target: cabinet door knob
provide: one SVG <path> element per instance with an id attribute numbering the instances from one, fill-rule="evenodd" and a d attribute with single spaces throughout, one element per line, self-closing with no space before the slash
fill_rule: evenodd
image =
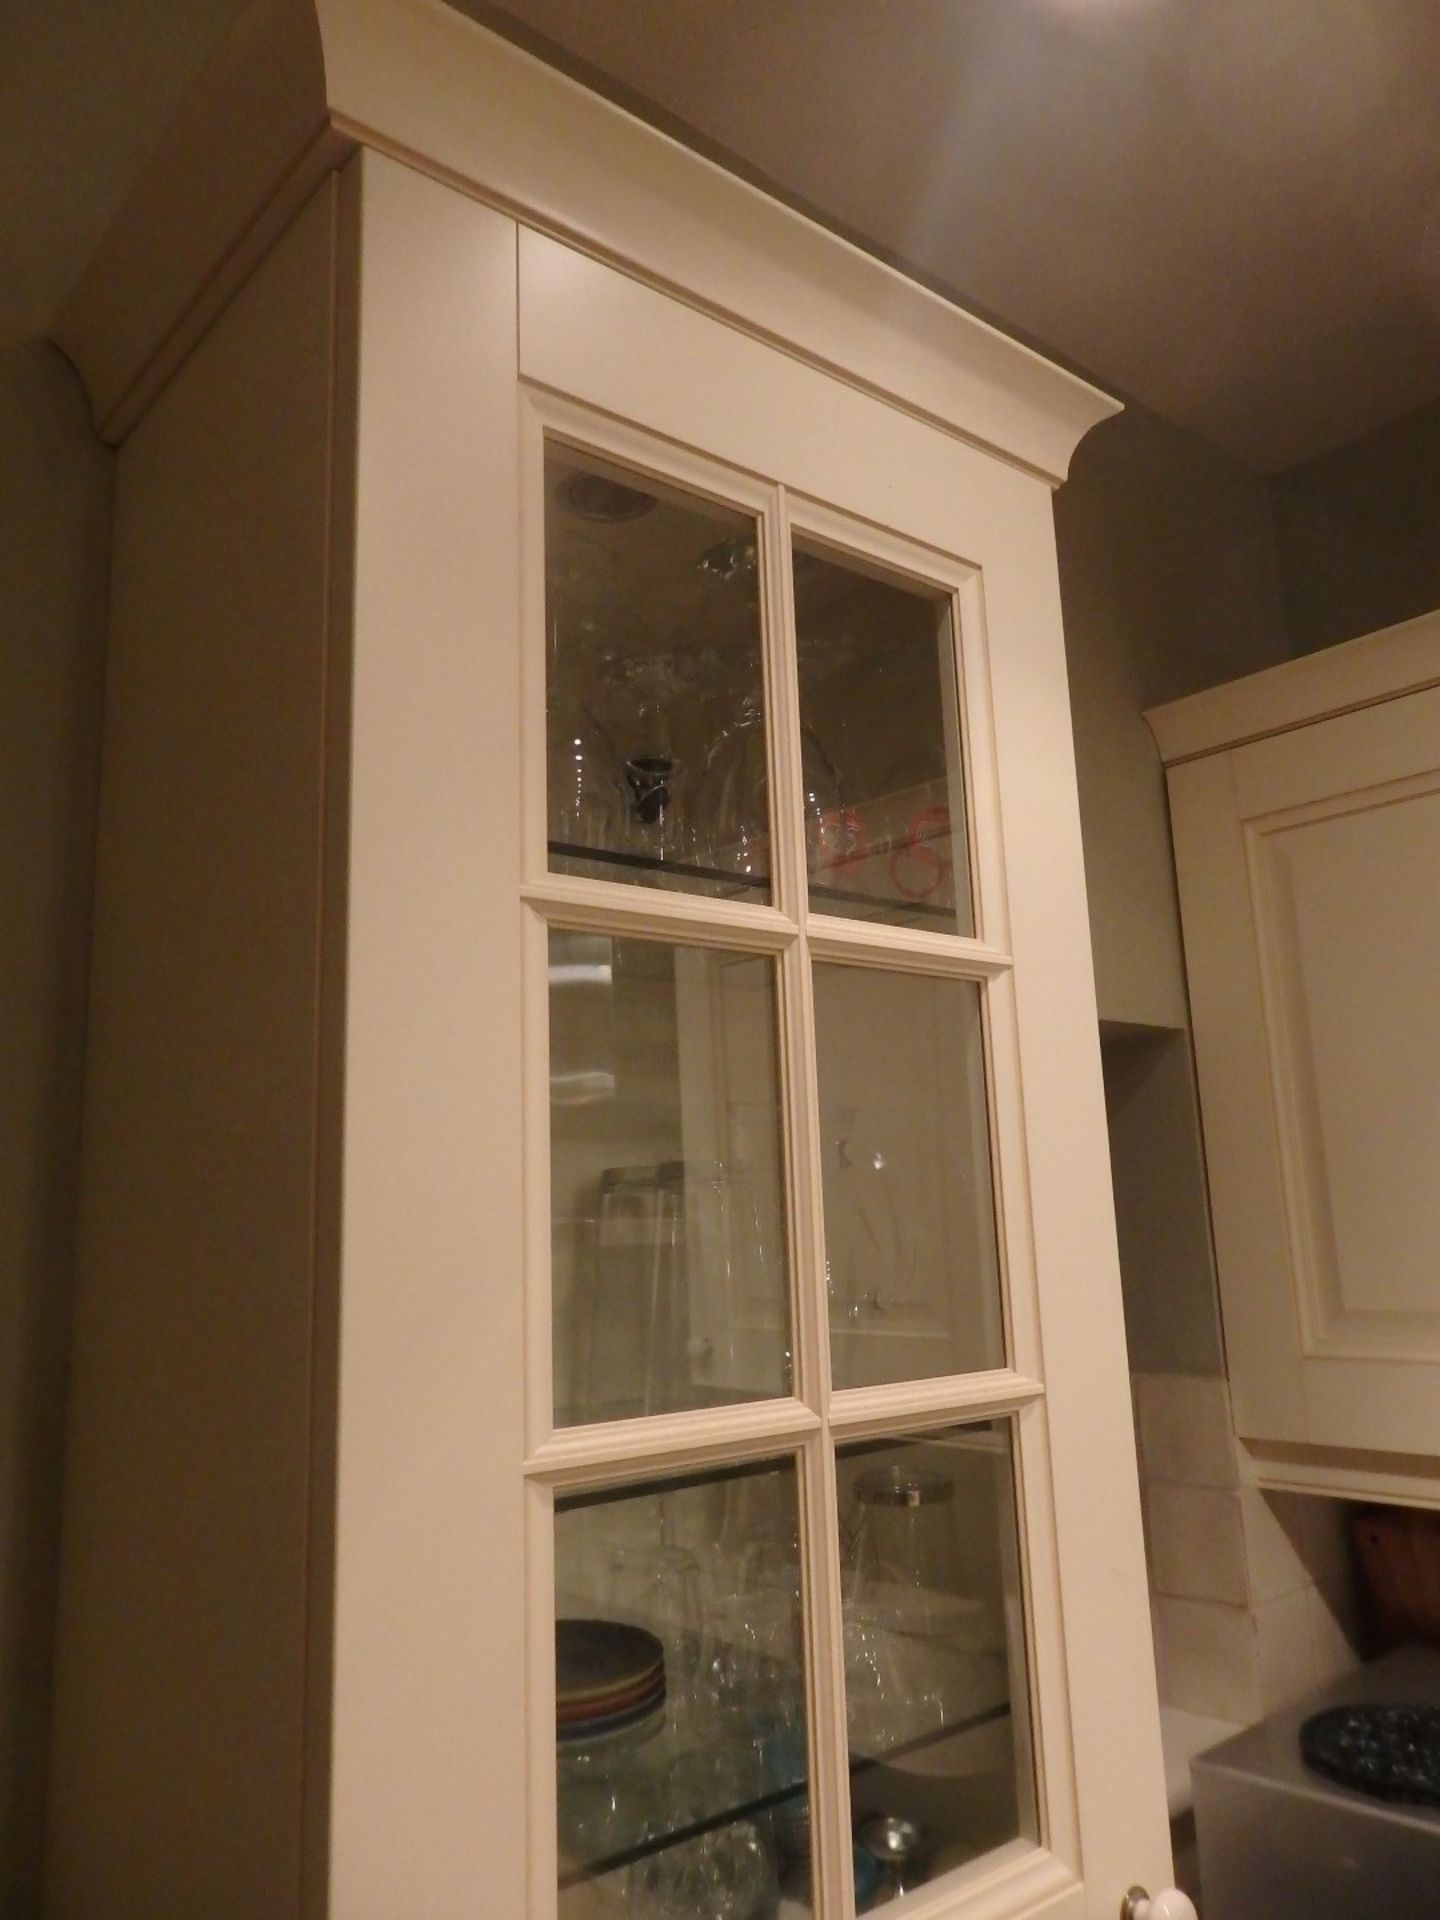
<path id="1" fill-rule="evenodd" d="M 1198 1920 L 1196 1909 L 1186 1894 L 1174 1888 L 1163 1889 L 1152 1897 L 1142 1887 L 1134 1886 L 1127 1892 L 1122 1903 L 1120 1920 Z"/>

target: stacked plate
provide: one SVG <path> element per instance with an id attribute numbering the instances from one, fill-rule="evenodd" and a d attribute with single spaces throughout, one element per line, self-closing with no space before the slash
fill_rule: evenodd
<path id="1" fill-rule="evenodd" d="M 660 1711 L 666 1698 L 665 1660 L 661 1641 L 646 1630 L 625 1623 L 592 1619 L 561 1618 L 556 1623 L 557 1740 L 563 1744 L 586 1742 L 635 1727 Z"/>

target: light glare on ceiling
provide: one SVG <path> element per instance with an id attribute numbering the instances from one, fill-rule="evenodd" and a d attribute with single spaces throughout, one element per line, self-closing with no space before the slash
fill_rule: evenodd
<path id="1" fill-rule="evenodd" d="M 1099 21 L 1105 18 L 1139 12 L 1157 5 L 1157 0 L 1032 0 L 1032 4 L 1051 13 L 1084 21 L 1089 20 Z"/>

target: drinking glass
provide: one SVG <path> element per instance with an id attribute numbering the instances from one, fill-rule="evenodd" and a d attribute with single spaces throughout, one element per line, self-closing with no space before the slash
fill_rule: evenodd
<path id="1" fill-rule="evenodd" d="M 607 1861 L 644 1843 L 659 1825 L 661 1800 L 644 1757 L 641 1739 L 619 1735 L 557 1751 L 558 1854 L 562 1880 L 571 1880 L 605 1868 Z M 616 1893 L 630 1886 L 631 1876 L 626 1868 L 609 1870 L 606 1883 Z"/>
<path id="2" fill-rule="evenodd" d="M 821 1125 L 828 1146 L 822 1162 L 826 1252 L 839 1311 L 832 1323 L 833 1385 L 845 1388 L 985 1370 L 1004 1364 L 1005 1346 L 987 1093 L 984 989 L 975 982 L 821 961 L 812 968 Z"/>
<path id="3" fill-rule="evenodd" d="M 772 861 L 765 726 L 758 696 L 748 694 L 707 753 L 701 775 L 699 810 L 713 834 L 708 856 L 711 866 L 758 880 L 768 877 Z M 839 779 L 824 747 L 811 728 L 803 726 L 801 744 L 804 825 L 808 863 L 813 867 L 844 856 L 855 827 L 842 808 Z"/>
<path id="4" fill-rule="evenodd" d="M 553 844 L 571 849 L 611 850 L 618 844 L 623 826 L 620 764 L 614 745 L 601 723 L 573 692 L 552 682 L 547 702 L 548 837 Z"/>
<path id="5" fill-rule="evenodd" d="M 768 1920 L 778 1909 L 779 1885 L 774 1849 L 759 1823 L 747 1815 L 660 1849 L 639 1867 L 636 1878 L 640 1909 L 658 1920 Z M 747 1749 L 710 1744 L 678 1754 L 667 1767 L 664 1811 L 667 1830 L 677 1833 L 714 1818 L 717 1811 L 743 1808 L 755 1797 L 760 1785 L 754 1753 Z"/>
<path id="6" fill-rule="evenodd" d="M 738 1820 L 702 1836 L 665 1848 L 641 1863 L 636 1872 L 640 1913 L 652 1920 L 773 1920 L 779 1909 L 779 1881 L 775 1857 L 755 1821 Z"/>
<path id="7" fill-rule="evenodd" d="M 549 933 L 553 1382 L 557 1426 L 706 1407 L 784 1393 L 791 1377 L 787 1238 L 783 1211 L 784 1167 L 775 961 L 744 951 L 554 928 Z M 638 1165 L 612 1164 L 627 1146 L 648 1150 Z"/>
<path id="8" fill-rule="evenodd" d="M 950 590 L 888 575 L 870 562 L 797 538 L 794 549 L 794 584 L 801 721 L 831 744 L 844 781 L 846 811 L 821 840 L 808 846 L 811 910 L 963 934 L 975 932 L 967 840 L 965 778 L 954 608 Z"/>
<path id="9" fill-rule="evenodd" d="M 856 1833 L 909 1838 L 899 1851 L 881 1850 L 906 1885 L 1036 1831 L 1026 1655 L 1019 1595 L 1019 1546 L 1014 1499 L 1013 1432 L 1010 1422 L 993 1420 L 847 1444 L 836 1449 L 837 1489 L 843 1531 L 851 1542 L 842 1600 L 848 1732 L 852 1758 L 852 1815 Z"/>
<path id="10" fill-rule="evenodd" d="M 552 439 L 545 459 L 545 612 L 552 638 L 546 692 L 570 694 L 613 745 L 617 805 L 599 819 L 581 818 L 587 837 L 570 838 L 554 800 L 571 786 L 574 733 L 567 722 L 551 733 L 550 870 L 701 894 L 769 899 L 768 873 L 710 870 L 706 857 L 717 831 L 697 799 L 700 774 L 716 732 L 718 715 L 749 699 L 762 732 L 757 803 L 762 820 L 769 810 L 763 748 L 761 610 L 755 590 L 759 528 L 753 513 Z"/>
<path id="11" fill-rule="evenodd" d="M 563 1920 L 592 1920 L 602 1912 L 623 1920 L 774 1920 L 779 1896 L 771 1803 L 805 1793 L 807 1747 L 798 1562 L 799 1506 L 795 1458 L 781 1458 L 556 1496 L 554 1527 L 556 1602 L 573 1619 L 642 1623 L 664 1647 L 665 1707 L 639 1724 L 654 1730 L 640 1743 L 635 1726 L 598 1734 L 585 1754 L 573 1751 L 573 1712 L 558 1737 L 560 1912 Z M 706 1658 L 689 1709 L 674 1663 L 688 1655 L 698 1587 Z M 742 1504 L 752 1520 L 756 1555 L 726 1544 L 724 1515 Z M 740 1484 L 747 1490 L 743 1504 L 731 1498 Z"/>
<path id="12" fill-rule="evenodd" d="M 693 846 L 683 801 L 690 770 L 681 748 L 678 715 L 696 704 L 700 674 L 697 662 L 672 652 L 611 657 L 604 668 L 611 684 L 609 701 L 624 748 L 623 777 L 627 805 L 621 845 L 651 865 L 687 860 Z"/>
<path id="13" fill-rule="evenodd" d="M 609 1564 L 609 1605 L 614 1618 L 642 1626 L 655 1633 L 665 1647 L 667 1682 L 671 1690 L 671 1711 L 677 1711 L 695 1680 L 700 1666 L 702 1624 L 700 1566 L 693 1551 L 663 1538 L 651 1544 L 620 1543 L 612 1549 Z"/>

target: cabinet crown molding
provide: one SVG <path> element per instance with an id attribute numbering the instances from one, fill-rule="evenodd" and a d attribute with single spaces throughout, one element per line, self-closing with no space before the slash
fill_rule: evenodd
<path id="1" fill-rule="evenodd" d="M 1166 767 L 1440 684 L 1440 614 L 1438 610 L 1148 710 L 1145 715 Z"/>
<path id="2" fill-rule="evenodd" d="M 1120 409 L 1117 401 L 437 0 L 251 0 L 159 146 L 66 304 L 55 337 L 84 378 L 98 432 L 118 442 L 323 178 L 361 145 L 380 150 L 679 296 L 1058 485 L 1084 432 Z"/>

